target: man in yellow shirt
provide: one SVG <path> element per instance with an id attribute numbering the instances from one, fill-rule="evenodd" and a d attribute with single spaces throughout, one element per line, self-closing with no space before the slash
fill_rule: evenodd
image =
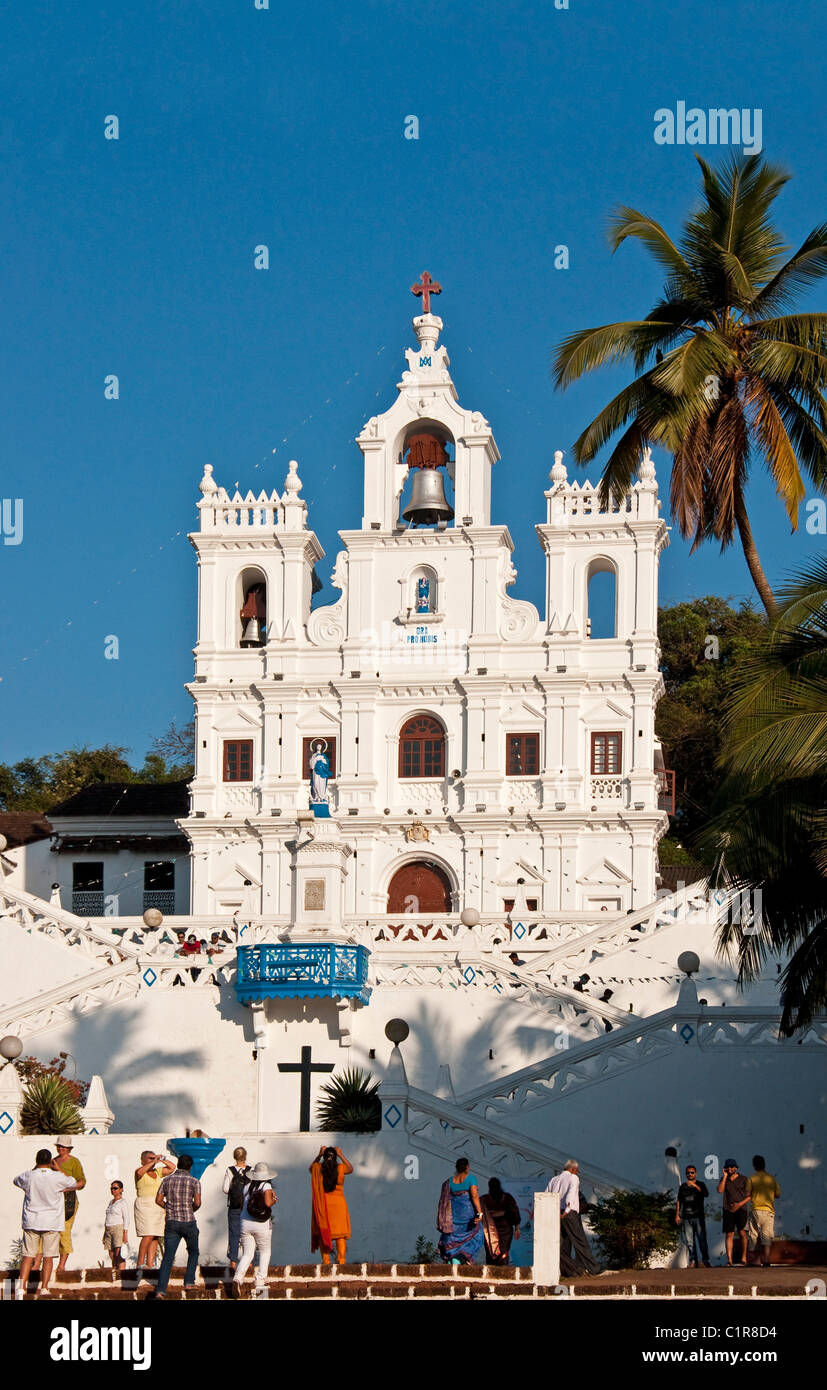
<path id="1" fill-rule="evenodd" d="M 753 1158 L 754 1172 L 747 1182 L 751 1203 L 748 1231 L 750 1253 L 754 1253 L 760 1243 L 762 1257 L 761 1264 L 767 1268 L 770 1264 L 770 1252 L 774 1234 L 774 1201 L 782 1193 L 775 1177 L 767 1172 L 764 1157 L 756 1154 Z"/>

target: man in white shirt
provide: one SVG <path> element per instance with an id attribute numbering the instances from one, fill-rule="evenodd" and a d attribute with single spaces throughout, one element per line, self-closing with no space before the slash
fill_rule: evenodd
<path id="1" fill-rule="evenodd" d="M 22 1221 L 23 1231 L 23 1253 L 16 1295 L 21 1298 L 25 1292 L 33 1263 L 42 1245 L 42 1266 L 39 1292 L 41 1297 L 50 1295 L 49 1283 L 55 1256 L 59 1254 L 60 1236 L 65 1224 L 64 1192 L 77 1190 L 83 1184 L 56 1168 L 49 1149 L 42 1149 L 37 1153 L 35 1168 L 19 1174 L 12 1182 L 24 1192 Z"/>
<path id="2" fill-rule="evenodd" d="M 551 1179 L 545 1190 L 559 1194 L 561 1218 L 560 1234 L 561 1238 L 561 1272 L 568 1277 L 574 1277 L 582 1274 L 597 1275 L 601 1268 L 594 1259 L 581 1221 L 580 1204 L 579 1163 L 574 1160 L 569 1160 L 560 1174 Z"/>

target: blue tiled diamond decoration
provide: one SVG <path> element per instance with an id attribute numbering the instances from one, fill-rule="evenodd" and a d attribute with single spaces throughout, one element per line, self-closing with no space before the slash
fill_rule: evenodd
<path id="1" fill-rule="evenodd" d="M 91 1134 L 98 1134 L 99 1131 L 98 1131 L 96 1127 L 94 1127 L 88 1132 Z"/>
<path id="2" fill-rule="evenodd" d="M 518 923 L 514 929 L 513 934 L 517 939 L 521 939 L 526 933 L 526 928 L 522 923 Z"/>
<path id="3" fill-rule="evenodd" d="M 395 1104 L 392 1104 L 384 1114 L 385 1121 L 391 1128 L 395 1128 L 403 1116 L 401 1112 Z"/>
<path id="4" fill-rule="evenodd" d="M 498 993 L 498 994 L 502 992 L 502 987 L 498 982 L 492 987 L 494 992 Z"/>
<path id="5" fill-rule="evenodd" d="M 13 1119 L 5 1110 L 0 1116 L 0 1132 L 6 1134 L 13 1125 Z"/>
<path id="6" fill-rule="evenodd" d="M 476 973 L 473 968 L 469 965 L 463 973 L 463 977 L 468 984 L 472 983 L 476 977 Z"/>
<path id="7" fill-rule="evenodd" d="M 687 1022 L 679 1032 L 685 1043 L 688 1043 L 694 1035 L 694 1030 Z"/>
<path id="8" fill-rule="evenodd" d="M 151 967 L 148 967 L 142 977 L 147 986 L 151 987 L 157 981 L 157 975 Z"/>

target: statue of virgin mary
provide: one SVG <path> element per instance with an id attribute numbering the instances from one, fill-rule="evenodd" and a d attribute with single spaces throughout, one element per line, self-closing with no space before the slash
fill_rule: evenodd
<path id="1" fill-rule="evenodd" d="M 323 740 L 316 740 L 311 746 L 311 754 L 309 760 L 311 791 L 311 802 L 328 804 L 328 793 L 327 788 L 331 773 L 330 764 L 326 754 L 327 743 Z"/>

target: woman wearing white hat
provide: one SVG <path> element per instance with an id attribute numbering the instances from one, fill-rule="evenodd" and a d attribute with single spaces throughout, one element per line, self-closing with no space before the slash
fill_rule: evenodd
<path id="1" fill-rule="evenodd" d="M 244 1200 L 241 1212 L 240 1240 L 241 1255 L 228 1291 L 230 1298 L 239 1298 L 241 1284 L 253 1259 L 255 1251 L 259 1250 L 259 1264 L 255 1272 L 256 1289 L 265 1288 L 272 1241 L 272 1210 L 277 1198 L 271 1182 L 279 1175 L 264 1163 L 259 1161 L 252 1170 L 244 1190 Z"/>

